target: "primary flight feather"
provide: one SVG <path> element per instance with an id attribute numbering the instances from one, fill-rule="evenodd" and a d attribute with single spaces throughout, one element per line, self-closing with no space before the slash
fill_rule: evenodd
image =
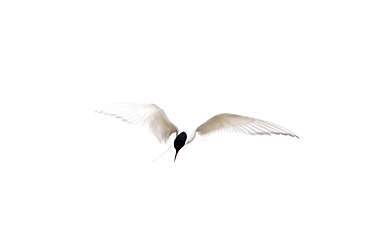
<path id="1" fill-rule="evenodd" d="M 188 138 L 187 134 L 184 131 L 178 134 L 179 130 L 168 118 L 163 110 L 154 104 L 121 103 L 109 105 L 95 112 L 116 117 L 128 123 L 138 125 L 146 126 L 157 139 L 161 143 L 166 142 L 173 133 L 176 133 L 176 137 L 174 141 L 174 146 L 176 150 L 175 161 L 178 152 L 185 144 L 189 143 L 194 139 L 196 134 L 203 136 L 219 132 L 233 132 L 254 135 L 269 135 L 273 134 L 278 135 L 286 135 L 299 138 L 294 133 L 280 126 L 273 123 L 258 119 L 239 115 L 226 113 L 216 115 L 211 118 L 196 128 L 195 133 Z"/>
<path id="2" fill-rule="evenodd" d="M 163 110 L 154 104 L 146 104 L 124 103 L 120 103 L 107 106 L 95 112 L 116 117 L 128 123 L 145 126 L 148 127 L 152 134 L 157 138 L 160 143 L 166 142 L 172 133 L 178 133 L 178 128 L 170 121 L 166 115 Z"/>

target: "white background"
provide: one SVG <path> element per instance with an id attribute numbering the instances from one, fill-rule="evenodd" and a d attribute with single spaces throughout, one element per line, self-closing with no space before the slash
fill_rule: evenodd
<path id="1" fill-rule="evenodd" d="M 369 11 L 365 1 L 108 1 L 2 1 L 0 5 L 0 108 L 0 246 L 317 246 L 370 246 L 369 91 L 368 87 L 370 62 Z M 229 112 L 267 120 L 286 127 L 300 137 L 231 135 L 215 136 L 206 141 L 198 140 L 179 152 L 177 162 L 173 163 L 174 149 L 155 162 L 150 163 L 174 141 L 162 146 L 146 130 L 94 112 L 98 107 L 117 102 L 156 103 L 178 127 L 195 127 L 215 114 Z"/>

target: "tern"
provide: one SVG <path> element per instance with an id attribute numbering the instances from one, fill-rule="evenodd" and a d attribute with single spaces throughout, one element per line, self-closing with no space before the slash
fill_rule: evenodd
<path id="1" fill-rule="evenodd" d="M 97 113 L 116 117 L 128 123 L 147 127 L 150 131 L 158 140 L 161 143 L 167 142 L 170 136 L 174 133 L 176 133 L 176 137 L 174 141 L 174 147 L 176 151 L 174 162 L 176 159 L 177 155 L 181 148 L 193 141 L 196 135 L 204 136 L 219 132 L 231 132 L 242 133 L 252 135 L 269 135 L 273 134 L 278 135 L 283 135 L 300 138 L 292 132 L 276 124 L 255 118 L 248 117 L 235 114 L 226 113 L 215 115 L 196 128 L 196 130 L 188 136 L 186 132 L 179 133 L 179 129 L 172 123 L 161 108 L 154 104 L 128 103 L 118 103 L 116 104 L 112 104 L 96 111 Z"/>

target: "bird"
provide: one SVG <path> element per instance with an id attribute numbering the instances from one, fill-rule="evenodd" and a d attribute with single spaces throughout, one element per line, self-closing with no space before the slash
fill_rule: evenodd
<path id="1" fill-rule="evenodd" d="M 177 134 L 173 144 L 176 151 L 174 159 L 174 163 L 180 150 L 186 145 L 192 142 L 197 135 L 204 136 L 221 132 L 230 132 L 241 133 L 251 135 L 283 135 L 300 138 L 292 132 L 276 124 L 255 118 L 235 114 L 225 113 L 219 114 L 212 117 L 200 125 L 189 135 L 185 132 L 179 132 L 179 130 L 169 119 L 163 110 L 155 104 L 137 103 L 117 103 L 115 104 L 111 104 L 95 111 L 96 113 L 115 117 L 120 119 L 129 124 L 139 125 L 147 127 L 149 130 L 157 139 L 161 143 L 166 143 L 173 133 Z"/>

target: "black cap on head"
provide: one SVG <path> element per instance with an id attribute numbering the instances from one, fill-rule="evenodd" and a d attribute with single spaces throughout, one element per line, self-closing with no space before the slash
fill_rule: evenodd
<path id="1" fill-rule="evenodd" d="M 181 148 L 185 145 L 187 137 L 187 134 L 184 132 L 182 132 L 175 138 L 174 143 L 174 147 L 176 150 L 176 152 L 174 160 L 176 160 L 177 153 L 178 153 Z"/>

